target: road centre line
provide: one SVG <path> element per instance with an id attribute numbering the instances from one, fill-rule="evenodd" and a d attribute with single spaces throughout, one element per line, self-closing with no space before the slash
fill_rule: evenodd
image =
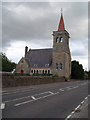
<path id="1" fill-rule="evenodd" d="M 24 97 L 18 98 L 12 100 L 4 101 L 6 103 L 16 101 L 27 98 L 31 97 L 32 99 L 36 99 L 34 98 L 36 97 L 32 98 L 32 96 L 33 96 L 46 94 L 47 93 L 54 94 L 54 93 L 50 91 L 46 91 L 46 92 L 41 93 L 28 96 Z"/>
<path id="2" fill-rule="evenodd" d="M 28 92 L 31 90 L 24 90 L 26 91 L 22 91 L 10 92 L 11 93 L 7 92 L 3 92 L 2 95 L 6 95 L 19 93 Z"/>
<path id="3" fill-rule="evenodd" d="M 54 93 L 50 91 L 49 93 L 51 94 L 55 94 Z"/>
<path id="4" fill-rule="evenodd" d="M 39 95 L 47 94 L 45 93 L 50 93 L 50 91 L 47 91 L 42 93 L 36 94 L 32 95 L 34 96 Z"/>
<path id="5" fill-rule="evenodd" d="M 39 100 L 40 99 L 46 98 L 50 96 L 52 96 L 60 93 L 58 92 L 55 93 L 47 95 L 37 98 L 36 98 L 32 100 L 27 101 L 15 104 L 14 106 L 18 106 L 29 103 L 35 101 Z"/>
<path id="6" fill-rule="evenodd" d="M 80 86 L 69 86 L 67 87 L 62 88 L 58 89 L 61 91 L 70 90 L 78 87 Z"/>
<path id="7" fill-rule="evenodd" d="M 19 100 L 22 99 L 32 97 L 30 96 L 25 96 L 27 97 L 23 97 L 10 100 L 6 101 L 3 101 L 6 103 Z"/>

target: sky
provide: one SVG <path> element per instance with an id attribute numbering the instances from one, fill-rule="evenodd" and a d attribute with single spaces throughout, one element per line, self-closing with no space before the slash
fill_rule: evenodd
<path id="1" fill-rule="evenodd" d="M 57 31 L 61 15 L 61 7 L 62 9 L 63 16 L 65 27 L 65 29 L 69 32 L 70 36 L 69 43 L 71 54 L 71 56 L 72 60 L 76 60 L 80 62 L 79 63 L 83 65 L 84 69 L 86 70 L 90 69 L 89 67 L 88 69 L 88 2 L 54 2 L 51 1 L 47 2 L 3 2 L 2 5 L 2 52 L 4 52 L 11 61 L 18 63 L 21 58 L 24 57 L 25 50 L 25 46 L 27 46 L 31 49 L 51 48 L 53 47 L 53 37 L 52 35 L 53 31 Z"/>

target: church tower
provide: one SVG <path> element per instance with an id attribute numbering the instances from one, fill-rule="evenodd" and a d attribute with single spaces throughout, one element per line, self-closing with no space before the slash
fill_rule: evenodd
<path id="1" fill-rule="evenodd" d="M 52 74 L 55 75 L 60 76 L 58 77 L 65 78 L 67 81 L 70 77 L 71 73 L 71 58 L 69 46 L 69 37 L 70 39 L 69 34 L 65 29 L 65 27 L 62 13 L 61 11 L 61 16 L 58 28 L 58 31 L 53 31 L 53 50 L 52 65 Z"/>

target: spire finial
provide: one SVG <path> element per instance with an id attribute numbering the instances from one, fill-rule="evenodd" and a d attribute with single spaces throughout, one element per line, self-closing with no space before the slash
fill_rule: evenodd
<path id="1" fill-rule="evenodd" d="M 61 9 L 61 15 L 62 13 L 62 7 Z"/>
<path id="2" fill-rule="evenodd" d="M 63 18 L 62 11 L 62 7 L 61 10 L 61 18 L 59 23 L 58 30 L 59 31 L 65 30 Z"/>

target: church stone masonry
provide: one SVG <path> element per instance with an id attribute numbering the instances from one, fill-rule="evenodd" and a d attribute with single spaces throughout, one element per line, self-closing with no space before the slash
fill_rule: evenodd
<path id="1" fill-rule="evenodd" d="M 52 75 L 57 76 L 63 78 L 69 79 L 71 74 L 71 56 L 69 46 L 69 34 L 65 29 L 63 17 L 62 12 L 61 14 L 61 18 L 59 24 L 58 29 L 57 31 L 53 31 L 53 48 L 43 49 L 29 49 L 29 51 L 27 45 L 25 48 L 25 57 L 22 57 L 20 61 L 19 62 L 16 67 L 16 71 L 15 71 L 16 73 L 25 74 L 31 74 L 29 75 L 38 74 L 54 74 Z"/>

